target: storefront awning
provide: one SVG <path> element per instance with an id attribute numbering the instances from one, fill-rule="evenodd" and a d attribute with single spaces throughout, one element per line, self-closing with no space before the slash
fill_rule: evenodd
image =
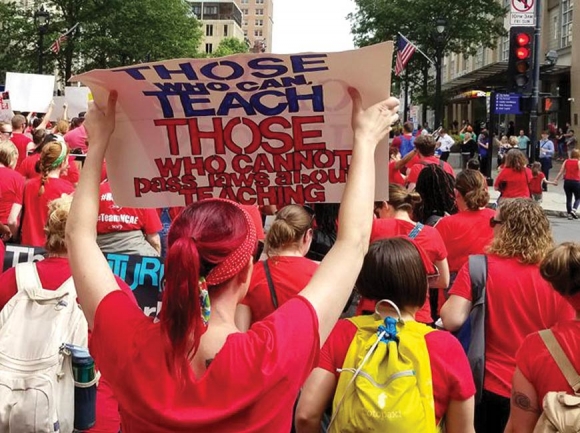
<path id="1" fill-rule="evenodd" d="M 443 84 L 441 89 L 446 92 L 452 92 L 459 91 L 466 88 L 482 87 L 482 81 L 485 81 L 497 75 L 504 74 L 507 70 L 508 62 L 497 62 L 484 66 L 484 67 L 470 72 Z"/>

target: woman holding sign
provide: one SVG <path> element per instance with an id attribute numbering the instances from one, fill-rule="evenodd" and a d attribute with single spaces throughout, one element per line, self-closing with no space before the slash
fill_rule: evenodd
<path id="1" fill-rule="evenodd" d="M 168 238 L 167 277 L 160 323 L 152 323 L 119 289 L 108 264 L 95 242 L 101 164 L 115 126 L 116 93 L 110 94 L 106 113 L 93 106 L 86 121 L 91 147 L 69 219 L 67 235 L 73 275 L 83 309 L 93 330 L 91 352 L 104 374 L 108 375 L 121 406 L 124 432 L 259 431 L 290 431 L 293 404 L 299 389 L 316 363 L 320 346 L 327 338 L 350 295 L 367 250 L 371 227 L 375 182 L 374 152 L 377 144 L 389 132 L 391 124 L 397 120 L 398 101 L 394 97 L 364 110 L 359 92 L 351 88 L 353 107 L 354 150 L 340 212 L 341 229 L 336 242 L 304 290 L 246 333 L 240 333 L 234 322 L 236 304 L 246 295 L 252 272 L 252 255 L 257 244 L 255 228 L 248 213 L 237 203 L 216 199 L 195 203 L 184 210 L 173 223 Z"/>

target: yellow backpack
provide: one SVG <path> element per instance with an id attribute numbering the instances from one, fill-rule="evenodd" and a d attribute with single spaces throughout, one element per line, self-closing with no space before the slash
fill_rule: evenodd
<path id="1" fill-rule="evenodd" d="M 425 335 L 434 330 L 420 323 L 388 317 L 384 320 L 376 314 L 371 316 L 360 316 L 349 319 L 357 326 L 358 330 L 348 350 L 339 379 L 333 403 L 333 414 L 328 431 L 332 433 L 344 433 L 390 431 L 400 433 L 434 433 L 443 431 L 436 424 L 431 370 Z"/>

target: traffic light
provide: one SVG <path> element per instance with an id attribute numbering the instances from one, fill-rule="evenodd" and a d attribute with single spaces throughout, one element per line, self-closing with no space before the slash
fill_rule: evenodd
<path id="1" fill-rule="evenodd" d="M 532 92 L 533 82 L 534 58 L 534 27 L 512 27 L 510 30 L 510 48 L 508 70 L 508 89 L 516 93 L 525 94 Z"/>

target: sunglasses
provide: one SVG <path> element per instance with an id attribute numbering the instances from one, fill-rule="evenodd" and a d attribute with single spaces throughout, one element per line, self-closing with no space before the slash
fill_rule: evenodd
<path id="1" fill-rule="evenodd" d="M 497 220 L 495 219 L 495 215 L 494 217 L 491 217 L 489 223 L 491 228 L 495 228 L 498 224 L 499 225 L 503 224 L 503 221 Z"/>
<path id="2" fill-rule="evenodd" d="M 10 137 L 11 135 L 12 137 L 13 131 L 0 131 L 0 133 L 6 135 Z"/>
<path id="3" fill-rule="evenodd" d="M 307 205 L 302 205 L 303 209 L 308 213 L 311 219 L 310 220 L 310 226 L 312 226 L 312 224 L 315 218 L 315 212 L 313 208 Z"/>

